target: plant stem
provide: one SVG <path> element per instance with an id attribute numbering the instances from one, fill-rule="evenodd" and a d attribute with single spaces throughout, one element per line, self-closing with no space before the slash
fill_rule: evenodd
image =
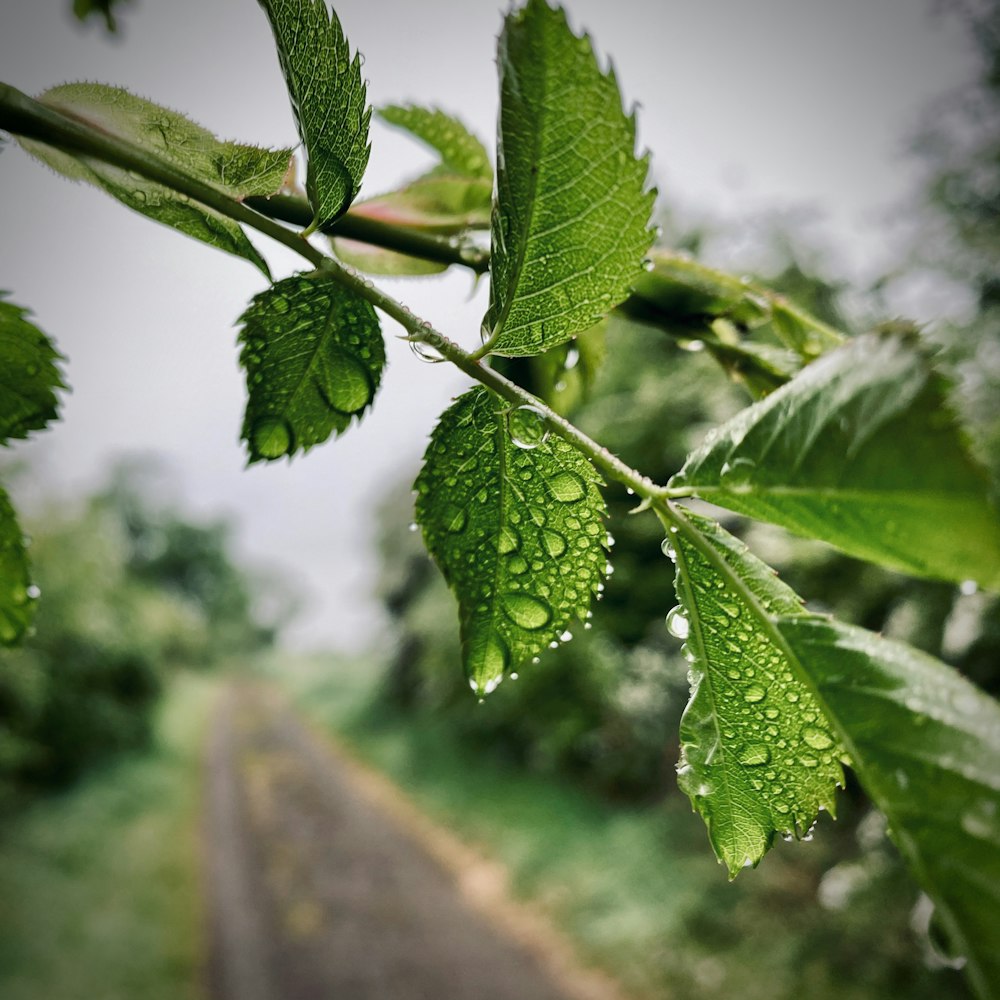
<path id="1" fill-rule="evenodd" d="M 514 405 L 532 405 L 543 414 L 551 430 L 575 447 L 609 478 L 619 482 L 649 502 L 690 494 L 686 488 L 675 489 L 659 486 L 594 441 L 541 400 L 481 362 L 395 300 L 350 269 L 329 258 L 302 237 L 205 182 L 192 177 L 170 163 L 119 138 L 89 127 L 49 108 L 8 85 L 0 84 L 0 128 L 78 154 L 94 157 L 168 187 L 266 235 L 299 253 L 318 269 L 363 298 L 402 325 L 412 339 L 428 345 L 461 370 Z"/>
<path id="2" fill-rule="evenodd" d="M 118 137 L 86 125 L 41 104 L 9 85 L 0 83 L 0 128 L 78 155 L 90 156 L 123 169 L 132 171 L 188 197 L 268 236 L 298 253 L 315 266 L 319 266 L 326 257 L 297 234 L 252 210 L 211 185 L 189 175 L 172 164 Z"/>
<path id="3" fill-rule="evenodd" d="M 465 266 L 480 275 L 489 269 L 489 250 L 414 228 L 390 224 L 367 216 L 359 211 L 350 211 L 321 230 L 329 235 L 352 239 L 418 258 L 444 264 Z M 299 226 L 307 226 L 312 220 L 313 210 L 306 199 L 292 195 L 279 195 L 270 198 L 254 197 L 247 198 L 245 203 L 263 215 Z"/>

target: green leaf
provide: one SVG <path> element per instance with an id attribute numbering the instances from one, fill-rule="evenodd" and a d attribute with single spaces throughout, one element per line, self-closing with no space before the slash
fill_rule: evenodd
<path id="1" fill-rule="evenodd" d="M 443 273 L 448 268 L 448 264 L 411 256 L 357 240 L 334 236 L 331 240 L 331 246 L 336 256 L 345 263 L 367 274 L 386 276 L 423 276 Z"/>
<path id="2" fill-rule="evenodd" d="M 433 174 L 418 179 L 398 190 L 358 202 L 353 206 L 352 215 L 362 215 L 390 224 L 446 235 L 452 235 L 471 228 L 482 228 L 489 224 L 491 188 L 487 182 L 454 176 Z"/>
<path id="3" fill-rule="evenodd" d="M 743 383 L 753 398 L 762 398 L 791 379 L 802 366 L 843 343 L 845 338 L 834 329 L 755 281 L 736 277 L 703 265 L 686 254 L 656 249 L 650 255 L 654 267 L 636 280 L 632 294 L 619 309 L 629 319 L 655 327 L 684 342 L 700 342 L 735 381 Z M 784 346 L 745 336 L 751 330 L 757 338 L 770 336 Z"/>
<path id="4" fill-rule="evenodd" d="M 378 110 L 379 117 L 387 123 L 404 129 L 440 154 L 441 163 L 435 171 L 461 177 L 484 180 L 491 188 L 493 177 L 492 165 L 483 144 L 457 119 L 436 108 L 427 108 L 411 105 L 388 105 Z"/>
<path id="5" fill-rule="evenodd" d="M 861 785 L 889 820 L 890 833 L 920 883 L 937 905 L 937 916 L 953 947 L 967 959 L 966 973 L 980 998 L 1000 997 L 1000 768 L 1000 706 L 945 664 L 907 646 L 823 617 L 778 618 L 777 628 L 816 691 L 821 705 L 846 745 Z"/>
<path id="6" fill-rule="evenodd" d="M 471 228 L 482 228 L 489 223 L 491 187 L 485 180 L 433 174 L 414 181 L 402 189 L 356 203 L 352 209 L 352 216 L 363 216 L 389 224 L 447 236 L 457 235 Z M 423 275 L 443 272 L 449 265 L 425 260 L 342 237 L 332 237 L 331 245 L 336 255 L 347 263 L 369 273 L 388 275 Z"/>
<path id="7" fill-rule="evenodd" d="M 668 616 L 668 626 L 675 635 L 686 636 L 685 654 L 690 661 L 691 698 L 681 721 L 681 759 L 678 769 L 679 783 L 705 821 L 713 848 L 733 878 L 744 867 L 757 864 L 771 845 L 775 833 L 799 837 L 809 830 L 820 808 L 834 812 L 834 788 L 843 782 L 841 754 L 818 705 L 775 635 L 771 617 L 804 615 L 799 598 L 740 542 L 711 520 L 685 511 L 683 530 L 668 529 L 667 549 L 677 565 L 676 588 L 681 605 Z"/>
<path id="8" fill-rule="evenodd" d="M 0 487 L 0 645 L 11 646 L 18 642 L 31 624 L 37 600 L 37 589 L 32 585 L 23 535 L 7 493 Z"/>
<path id="9" fill-rule="evenodd" d="M 990 500 L 986 477 L 969 456 L 964 436 L 946 399 L 946 383 L 911 337 L 888 333 L 861 336 L 807 366 L 792 381 L 722 425 L 690 457 L 670 485 L 691 487 L 697 496 L 748 515 L 779 524 L 799 534 L 824 540 L 848 553 L 921 576 L 958 580 L 973 579 L 986 588 L 1000 589 L 1000 517 Z"/>
<path id="10" fill-rule="evenodd" d="M 291 150 L 269 150 L 222 141 L 181 114 L 134 95 L 121 88 L 91 83 L 72 83 L 51 88 L 37 99 L 52 109 L 151 152 L 198 179 L 239 200 L 252 195 L 269 196 L 280 189 L 291 164 Z M 166 188 L 133 173 L 86 156 L 69 154 L 33 140 L 19 139 L 24 149 L 64 176 L 94 184 L 139 213 L 225 251 L 251 261 L 268 275 L 267 266 L 237 223 Z"/>
<path id="11" fill-rule="evenodd" d="M 308 156 L 306 189 L 315 214 L 308 231 L 317 230 L 345 212 L 357 194 L 369 159 L 368 136 L 371 112 L 366 103 L 366 87 L 362 78 L 360 55 L 352 56 L 337 13 L 328 10 L 325 0 L 259 0 L 271 23 L 297 126 Z"/>
<path id="12" fill-rule="evenodd" d="M 254 298 L 240 321 L 241 364 L 246 368 L 249 395 L 242 432 L 249 451 L 249 461 L 272 460 L 304 451 L 347 429 L 354 417 L 360 418 L 373 401 L 385 362 L 384 346 L 377 317 L 369 302 L 324 276 L 316 273 L 285 278 Z"/>
<path id="13" fill-rule="evenodd" d="M 491 300 L 482 328 L 486 341 L 483 350 L 509 356 L 534 355 L 591 327 L 627 296 L 654 237 L 648 224 L 656 192 L 646 189 L 648 159 L 635 157 L 635 120 L 624 113 L 614 72 L 601 72 L 589 39 L 572 34 L 562 10 L 552 10 L 544 0 L 530 0 L 524 8 L 508 15 L 499 43 L 500 99 L 497 194 L 492 223 Z"/>
<path id="14" fill-rule="evenodd" d="M 117 32 L 117 24 L 114 14 L 114 7 L 123 5 L 129 0 L 73 0 L 73 14 L 81 21 L 85 21 L 88 17 L 95 16 L 103 18 L 108 31 L 112 33 Z"/>
<path id="15" fill-rule="evenodd" d="M 472 688 L 478 693 L 489 694 L 508 673 L 552 643 L 563 641 L 572 618 L 586 619 L 592 594 L 601 590 L 606 561 L 605 505 L 598 489 L 601 481 L 591 464 L 561 438 L 548 435 L 543 418 L 532 407 L 511 408 L 491 392 L 478 387 L 461 396 L 444 414 L 434 431 L 417 482 L 416 516 L 429 550 L 458 598 L 464 666 Z"/>
<path id="16" fill-rule="evenodd" d="M 27 310 L 3 300 L 6 294 L 0 291 L 0 443 L 27 437 L 30 431 L 41 429 L 57 418 L 59 401 L 55 390 L 65 388 L 57 362 L 61 357 L 45 334 L 26 319 Z"/>

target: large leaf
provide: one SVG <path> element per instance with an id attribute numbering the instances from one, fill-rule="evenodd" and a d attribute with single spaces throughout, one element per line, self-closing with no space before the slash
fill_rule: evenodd
<path id="1" fill-rule="evenodd" d="M 249 395 L 242 433 L 251 461 L 272 460 L 304 451 L 347 429 L 354 417 L 360 417 L 373 401 L 385 362 L 384 346 L 377 317 L 369 302 L 320 274 L 296 276 L 280 281 L 256 297 L 241 318 L 241 362 L 246 370 Z"/>
<path id="2" fill-rule="evenodd" d="M 593 593 L 599 591 L 606 563 L 605 507 L 598 489 L 599 477 L 588 461 L 562 439 L 547 434 L 543 418 L 532 408 L 513 409 L 483 387 L 465 393 L 445 412 L 433 434 L 418 478 L 416 513 L 429 549 L 459 601 L 464 666 L 474 692 L 491 692 L 504 676 L 551 643 L 563 641 L 572 617 L 586 618 Z"/>
<path id="3" fill-rule="evenodd" d="M 366 105 L 366 87 L 362 78 L 360 55 L 352 56 L 337 14 L 328 9 L 325 0 L 259 0 L 271 23 L 297 126 L 308 156 L 306 187 L 315 215 L 309 230 L 318 229 L 345 212 L 358 192 L 369 158 L 368 132 L 372 110 Z"/>
<path id="4" fill-rule="evenodd" d="M 390 124 L 404 129 L 439 153 L 441 162 L 436 172 L 483 180 L 492 185 L 493 173 L 489 157 L 482 143 L 460 121 L 437 108 L 427 108 L 411 105 L 390 105 L 378 109 L 378 116 Z"/>
<path id="5" fill-rule="evenodd" d="M 888 333 L 862 336 L 815 361 L 787 384 L 711 433 L 672 481 L 672 486 L 689 486 L 704 499 L 833 544 L 851 554 L 919 575 L 956 580 L 973 579 L 986 588 L 1000 588 L 1000 517 L 990 500 L 985 476 L 969 457 L 965 439 L 946 400 L 946 383 L 911 337 Z"/>
<path id="6" fill-rule="evenodd" d="M 57 389 L 65 388 L 57 363 L 61 357 L 44 333 L 26 319 L 27 310 L 3 300 L 5 293 L 0 292 L 0 443 L 26 437 L 30 431 L 41 429 L 58 416 Z"/>
<path id="7" fill-rule="evenodd" d="M 196 178 L 239 200 L 252 195 L 265 196 L 278 192 L 291 165 L 291 149 L 271 150 L 221 141 L 183 115 L 136 96 L 123 89 L 96 83 L 72 83 L 51 88 L 38 98 L 39 102 L 61 113 L 153 153 Z M 34 140 L 19 139 L 26 150 L 69 179 L 86 181 L 106 191 L 133 210 L 225 251 L 249 260 L 267 274 L 267 266 L 237 223 L 181 195 L 133 173 L 86 156 L 71 155 Z"/>
<path id="8" fill-rule="evenodd" d="M 544 0 L 530 0 L 524 8 L 508 16 L 499 42 L 500 100 L 497 188 L 492 224 L 491 301 L 483 325 L 486 350 L 509 356 L 537 354 L 591 327 L 627 296 L 632 282 L 642 273 L 641 262 L 653 239 L 648 224 L 655 192 L 646 190 L 648 159 L 635 157 L 635 119 L 624 113 L 614 73 L 601 71 L 589 40 L 572 34 L 562 10 L 552 10 Z"/>
<path id="9" fill-rule="evenodd" d="M 685 652 L 690 662 L 691 698 L 682 719 L 679 783 L 705 821 L 713 847 L 733 878 L 745 866 L 758 864 L 777 832 L 791 837 L 807 832 L 821 807 L 833 812 L 835 786 L 843 781 L 840 751 L 815 700 L 776 638 L 769 619 L 777 615 L 804 615 L 799 598 L 741 543 L 711 520 L 686 512 L 686 530 L 668 532 L 668 546 L 677 566 L 676 589 L 681 604 L 667 619 L 673 633 L 686 636 Z"/>
<path id="10" fill-rule="evenodd" d="M 940 924 L 955 950 L 967 958 L 968 978 L 982 999 L 1000 997 L 1000 784 L 1000 706 L 943 663 L 902 644 L 889 641 L 864 630 L 814 616 L 779 619 L 776 625 L 850 754 L 854 770 L 867 793 L 888 818 L 891 835 L 919 881 L 936 904 Z"/>
<path id="11" fill-rule="evenodd" d="M 31 581 L 24 540 L 15 512 L 5 491 L 0 487 L 0 645 L 10 646 L 18 642 L 31 624 L 38 595 Z"/>

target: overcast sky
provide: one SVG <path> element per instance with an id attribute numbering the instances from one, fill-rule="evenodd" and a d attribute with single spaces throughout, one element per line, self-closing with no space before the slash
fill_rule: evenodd
<path id="1" fill-rule="evenodd" d="M 312 598 L 294 636 L 300 642 L 359 647 L 371 638 L 381 621 L 373 599 L 372 506 L 400 477 L 413 477 L 435 417 L 465 382 L 446 366 L 421 364 L 392 336 L 400 331 L 385 320 L 390 361 L 374 412 L 344 437 L 293 461 L 248 469 L 238 440 L 244 393 L 236 358 L 234 321 L 264 280 L 254 268 L 132 214 L 100 193 L 56 178 L 12 145 L 0 154 L 0 288 L 9 289 L 69 358 L 63 423 L 16 449 L 56 491 L 78 491 L 95 484 L 114 456 L 149 449 L 164 456 L 196 511 L 237 516 L 240 551 L 258 561 L 282 566 Z M 654 181 L 675 205 L 745 218 L 760 209 L 810 209 L 813 237 L 851 248 L 838 256 L 844 268 L 857 271 L 879 259 L 885 214 L 904 202 L 919 173 L 906 148 L 923 109 L 974 72 L 968 45 L 955 22 L 932 16 L 925 0 L 568 0 L 571 23 L 592 33 L 600 53 L 613 58 L 627 102 L 640 104 L 640 143 L 653 151 Z M 253 0 L 139 0 L 123 13 L 124 37 L 110 42 L 96 26 L 80 30 L 66 14 L 70 0 L 5 0 L 0 11 L 0 79 L 33 94 L 59 82 L 87 79 L 117 84 L 184 112 L 225 138 L 293 146 L 295 130 L 266 19 Z M 342 0 L 336 5 L 351 44 L 363 51 L 371 101 L 437 104 L 457 114 L 493 146 L 496 99 L 494 47 L 502 12 L 491 0 Z M 476 345 L 486 292 L 458 272 L 442 278 L 385 282 L 390 291 L 457 341 Z M 386 189 L 425 166 L 423 156 L 400 136 L 377 126 L 362 195 Z M 279 277 L 299 267 L 299 261 L 262 238 L 256 241 Z"/>

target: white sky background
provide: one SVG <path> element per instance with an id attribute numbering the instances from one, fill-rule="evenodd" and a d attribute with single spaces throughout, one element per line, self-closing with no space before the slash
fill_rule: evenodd
<path id="1" fill-rule="evenodd" d="M 69 356 L 63 422 L 15 449 L 55 492 L 78 492 L 96 485 L 113 457 L 140 450 L 161 453 L 180 480 L 183 497 L 201 514 L 235 514 L 241 551 L 254 561 L 282 566 L 311 599 L 292 636 L 297 642 L 358 648 L 378 633 L 371 507 L 401 477 L 413 477 L 436 416 L 465 382 L 447 366 L 418 363 L 385 319 L 390 361 L 373 413 L 343 437 L 292 461 L 247 469 L 238 437 L 245 391 L 237 365 L 234 321 L 265 280 L 253 267 L 134 215 L 98 191 L 58 179 L 12 145 L 0 154 L 0 282 Z M 652 149 L 654 180 L 677 206 L 745 217 L 763 208 L 815 209 L 814 237 L 842 245 L 839 260 L 854 273 L 879 259 L 884 219 L 914 185 L 919 169 L 905 149 L 924 107 L 971 76 L 975 65 L 956 21 L 932 17 L 925 0 L 566 0 L 572 25 L 590 30 L 600 53 L 612 56 L 627 101 L 640 103 L 640 143 Z M 297 138 L 266 19 L 253 0 L 139 0 L 123 13 L 124 38 L 109 42 L 95 24 L 81 31 L 68 16 L 69 0 L 5 0 L 0 11 L 0 78 L 33 95 L 59 82 L 86 79 L 116 84 L 184 112 L 225 138 L 293 146 Z M 496 108 L 494 47 L 502 12 L 492 0 L 338 0 L 336 7 L 352 45 L 363 51 L 372 104 L 406 101 L 437 105 L 460 116 L 492 146 Z M 457 272 L 442 278 L 385 281 L 388 290 L 467 348 L 476 344 L 485 302 L 485 283 L 471 300 L 469 276 Z M 363 195 L 377 193 L 420 171 L 427 162 L 412 143 L 376 124 Z M 300 266 L 292 254 L 254 236 L 278 278 Z"/>

